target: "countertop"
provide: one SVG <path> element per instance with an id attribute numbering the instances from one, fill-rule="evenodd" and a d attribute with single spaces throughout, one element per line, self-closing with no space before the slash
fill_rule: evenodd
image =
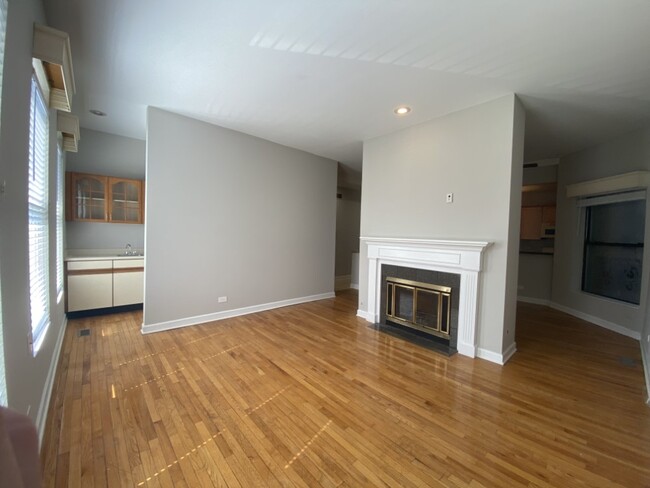
<path id="1" fill-rule="evenodd" d="M 142 249 L 133 249 L 138 254 L 134 255 L 124 255 L 125 249 L 95 249 L 91 250 L 79 249 L 70 249 L 65 252 L 64 261 L 84 261 L 107 260 L 133 260 L 144 259 L 144 254 Z"/>

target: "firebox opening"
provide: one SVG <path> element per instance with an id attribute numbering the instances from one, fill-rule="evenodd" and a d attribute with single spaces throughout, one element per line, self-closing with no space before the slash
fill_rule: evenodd
<path id="1" fill-rule="evenodd" d="M 451 308 L 451 295 L 452 289 L 449 287 L 436 285 L 392 277 L 386 277 L 386 319 L 393 322 L 448 340 L 450 339 Z"/>
<path id="2" fill-rule="evenodd" d="M 382 264 L 380 274 L 381 276 L 379 322 L 373 326 L 378 330 L 418 344 L 423 347 L 451 355 L 457 353 L 460 285 L 460 275 L 452 273 L 386 264 Z"/>

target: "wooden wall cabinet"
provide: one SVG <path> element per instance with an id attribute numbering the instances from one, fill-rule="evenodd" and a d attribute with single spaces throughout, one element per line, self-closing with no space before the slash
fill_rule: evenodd
<path id="1" fill-rule="evenodd" d="M 144 182 L 140 180 L 128 179 L 99 175 L 68 172 L 66 176 L 67 197 L 66 202 L 66 219 L 74 221 L 95 222 L 128 223 L 142 224 L 144 220 Z"/>
<path id="2" fill-rule="evenodd" d="M 524 240 L 538 240 L 542 239 L 544 229 L 555 227 L 556 215 L 556 206 L 530 206 L 521 208 L 521 217 L 520 238 Z"/>

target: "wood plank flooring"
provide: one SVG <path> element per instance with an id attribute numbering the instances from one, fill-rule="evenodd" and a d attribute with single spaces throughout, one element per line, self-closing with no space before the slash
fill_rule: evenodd
<path id="1" fill-rule="evenodd" d="M 505 367 L 456 355 L 448 358 L 376 331 L 355 316 L 357 295 L 349 291 L 331 299 L 145 336 L 140 335 L 141 311 L 69 321 L 55 383 L 42 452 L 44 486 L 149 487 L 351 487 L 374 486 L 407 487 L 650 487 L 650 408 L 644 405 L 645 391 L 638 342 L 544 307 L 520 304 L 517 327 L 518 352 Z M 83 328 L 91 329 L 91 336 L 78 336 Z"/>

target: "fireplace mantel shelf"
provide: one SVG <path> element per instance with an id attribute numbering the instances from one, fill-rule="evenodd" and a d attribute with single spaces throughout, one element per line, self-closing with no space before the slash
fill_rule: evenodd
<path id="1" fill-rule="evenodd" d="M 370 322 L 377 323 L 380 317 L 379 309 L 380 303 L 381 269 L 382 264 L 406 265 L 417 268 L 456 273 L 461 276 L 458 334 L 458 352 L 469 357 L 476 357 L 477 315 L 479 276 L 482 266 L 482 257 L 484 250 L 492 243 L 485 241 L 462 241 L 422 239 L 366 237 L 360 237 L 362 244 L 366 246 L 368 262 L 368 310 L 364 317 Z"/>
<path id="2" fill-rule="evenodd" d="M 481 251 L 491 245 L 491 242 L 485 241 L 444 240 L 440 240 L 416 238 L 392 238 L 370 237 L 360 237 L 361 241 L 368 243 L 401 244 L 418 247 L 434 247 L 443 249 L 464 250 L 479 250 Z"/>

